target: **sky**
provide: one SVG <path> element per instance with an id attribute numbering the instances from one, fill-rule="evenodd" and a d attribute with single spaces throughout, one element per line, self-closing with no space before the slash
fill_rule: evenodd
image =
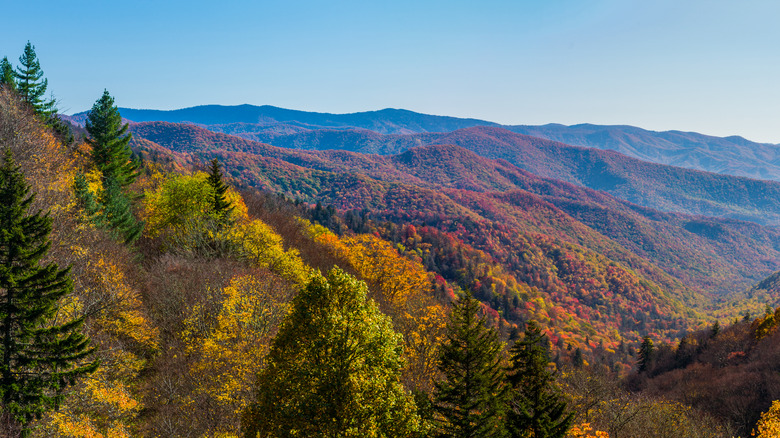
<path id="1" fill-rule="evenodd" d="M 61 112 L 68 114 L 88 110 L 107 88 L 121 108 L 175 109 L 205 104 L 255 104 L 318 112 L 345 113 L 396 107 L 429 114 L 477 118 L 505 124 L 626 124 L 653 130 L 683 130 L 719 136 L 739 135 L 754 141 L 780 143 L 780 2 L 759 0 L 742 1 L 700 0 L 448 0 L 338 1 L 294 0 L 264 1 L 204 0 L 175 1 L 38 0 L 4 2 L 0 24 L 0 53 L 16 65 L 27 41 L 33 44 Z"/>

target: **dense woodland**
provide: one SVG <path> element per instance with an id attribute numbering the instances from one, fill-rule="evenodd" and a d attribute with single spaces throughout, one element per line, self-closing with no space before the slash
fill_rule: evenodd
<path id="1" fill-rule="evenodd" d="M 466 437 L 774 437 L 780 429 L 780 345 L 777 279 L 771 274 L 779 231 L 750 223 L 657 212 L 561 181 L 540 178 L 500 161 L 489 161 L 455 146 L 424 147 L 391 158 L 340 152 L 310 154 L 286 150 L 179 124 L 127 125 L 108 91 L 103 92 L 81 126 L 65 124 L 56 114 L 56 101 L 45 99 L 46 80 L 30 43 L 16 68 L 4 58 L 0 80 L 0 147 L 5 153 L 0 171 L 0 330 L 3 336 L 0 382 L 2 436 L 48 437 L 269 437 L 273 436 Z"/>

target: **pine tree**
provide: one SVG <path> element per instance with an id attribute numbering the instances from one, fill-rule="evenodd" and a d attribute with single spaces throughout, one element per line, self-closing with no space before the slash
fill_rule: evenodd
<path id="1" fill-rule="evenodd" d="M 13 67 L 6 56 L 0 62 L 0 87 L 8 88 L 12 90 L 16 90 L 16 85 L 14 71 Z"/>
<path id="2" fill-rule="evenodd" d="M 285 318 L 272 344 L 267 360 L 267 365 L 258 377 L 258 400 L 244 414 L 242 421 L 245 437 L 410 437 L 423 430 L 412 396 L 403 389 L 399 380 L 402 366 L 402 337 L 393 330 L 391 319 L 382 314 L 375 303 L 367 298 L 367 286 L 335 267 L 324 277 L 316 274 L 294 299 L 291 312 Z"/>
<path id="3" fill-rule="evenodd" d="M 26 427 L 29 421 L 49 408 L 58 406 L 64 396 L 62 391 L 79 377 L 96 370 L 98 362 L 86 363 L 86 358 L 93 350 L 89 345 L 89 340 L 81 331 L 83 319 L 59 321 L 56 314 L 60 299 L 72 292 L 72 285 L 68 269 L 61 270 L 53 262 L 42 266 L 40 262 L 49 249 L 48 235 L 51 231 L 51 219 L 39 211 L 33 214 L 27 214 L 35 196 L 29 193 L 29 188 L 20 169 L 14 162 L 10 150 L 6 149 L 3 164 L 0 168 L 0 337 L 2 341 L 0 349 L 0 396 L 3 414 L 20 425 L 24 436 L 29 432 Z"/>
<path id="4" fill-rule="evenodd" d="M 209 169 L 208 183 L 213 190 L 212 209 L 213 213 L 221 220 L 224 221 L 228 216 L 232 210 L 232 207 L 225 195 L 228 189 L 228 187 L 222 179 L 222 175 L 219 162 L 215 157 L 211 162 Z"/>
<path id="5" fill-rule="evenodd" d="M 638 351 L 638 371 L 643 372 L 647 371 L 650 367 L 655 353 L 653 342 L 649 336 L 644 336 L 642 343 Z"/>
<path id="6" fill-rule="evenodd" d="M 20 65 L 14 73 L 16 80 L 16 87 L 23 101 L 27 103 L 39 114 L 46 116 L 50 116 L 56 112 L 56 103 L 54 100 L 46 101 L 44 98 L 48 84 L 48 80 L 43 78 L 43 73 L 33 45 L 28 41 L 22 55 L 19 59 Z"/>
<path id="7" fill-rule="evenodd" d="M 550 356 L 548 340 L 534 320 L 528 322 L 523 339 L 516 341 L 510 351 L 510 368 L 506 376 L 511 387 L 508 419 L 508 429 L 511 437 L 558 438 L 565 437 L 573 421 L 573 413 L 567 413 L 567 405 L 562 394 L 555 384 L 554 372 L 549 369 Z"/>
<path id="8" fill-rule="evenodd" d="M 100 224 L 118 232 L 126 242 L 131 242 L 139 236 L 144 225 L 133 216 L 131 199 L 126 189 L 139 176 L 138 163 L 132 159 L 132 152 L 129 146 L 132 135 L 127 133 L 128 125 L 123 123 L 117 107 L 107 90 L 103 95 L 93 106 L 86 121 L 86 129 L 90 136 L 87 141 L 92 147 L 92 161 L 101 174 L 103 188 L 98 197 L 101 210 L 97 220 Z"/>
<path id="9" fill-rule="evenodd" d="M 462 438 L 495 437 L 505 437 L 504 419 L 506 404 L 505 374 L 501 364 L 502 347 L 495 331 L 487 328 L 485 320 L 477 315 L 481 303 L 468 295 L 459 299 L 452 309 L 445 342 L 441 347 L 440 369 L 445 379 L 437 383 L 435 390 L 435 409 L 439 417 L 439 427 L 441 436 Z"/>

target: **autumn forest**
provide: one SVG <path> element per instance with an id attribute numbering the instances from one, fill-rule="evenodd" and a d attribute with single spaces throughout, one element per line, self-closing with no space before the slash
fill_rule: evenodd
<path id="1" fill-rule="evenodd" d="M 92 110 L 71 116 L 59 114 L 33 46 L 28 43 L 16 66 L 5 57 L 0 64 L 0 334 L 0 436 L 17 437 L 633 437 L 776 437 L 780 426 L 780 183 L 655 163 L 613 151 L 571 145 L 494 124 L 404 112 L 327 115 L 260 107 L 204 107 L 179 114 L 122 109 L 108 90 L 97 90 Z"/>

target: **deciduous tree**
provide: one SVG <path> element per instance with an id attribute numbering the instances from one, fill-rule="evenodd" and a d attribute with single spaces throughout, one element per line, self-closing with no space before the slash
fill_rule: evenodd
<path id="1" fill-rule="evenodd" d="M 273 342 L 267 361 L 267 367 L 258 375 L 257 401 L 244 416 L 244 437 L 304 436 L 311 437 L 399 437 L 412 436 L 423 429 L 412 398 L 402 387 L 399 380 L 402 364 L 402 338 L 392 328 L 392 321 L 380 312 L 374 302 L 367 299 L 367 286 L 335 267 L 326 276 L 316 275 L 293 301 L 292 310 L 286 318 Z"/>
<path id="2" fill-rule="evenodd" d="M 761 417 L 751 435 L 758 438 L 767 438 L 780 436 L 780 401 L 775 400 L 767 411 L 761 414 Z"/>

